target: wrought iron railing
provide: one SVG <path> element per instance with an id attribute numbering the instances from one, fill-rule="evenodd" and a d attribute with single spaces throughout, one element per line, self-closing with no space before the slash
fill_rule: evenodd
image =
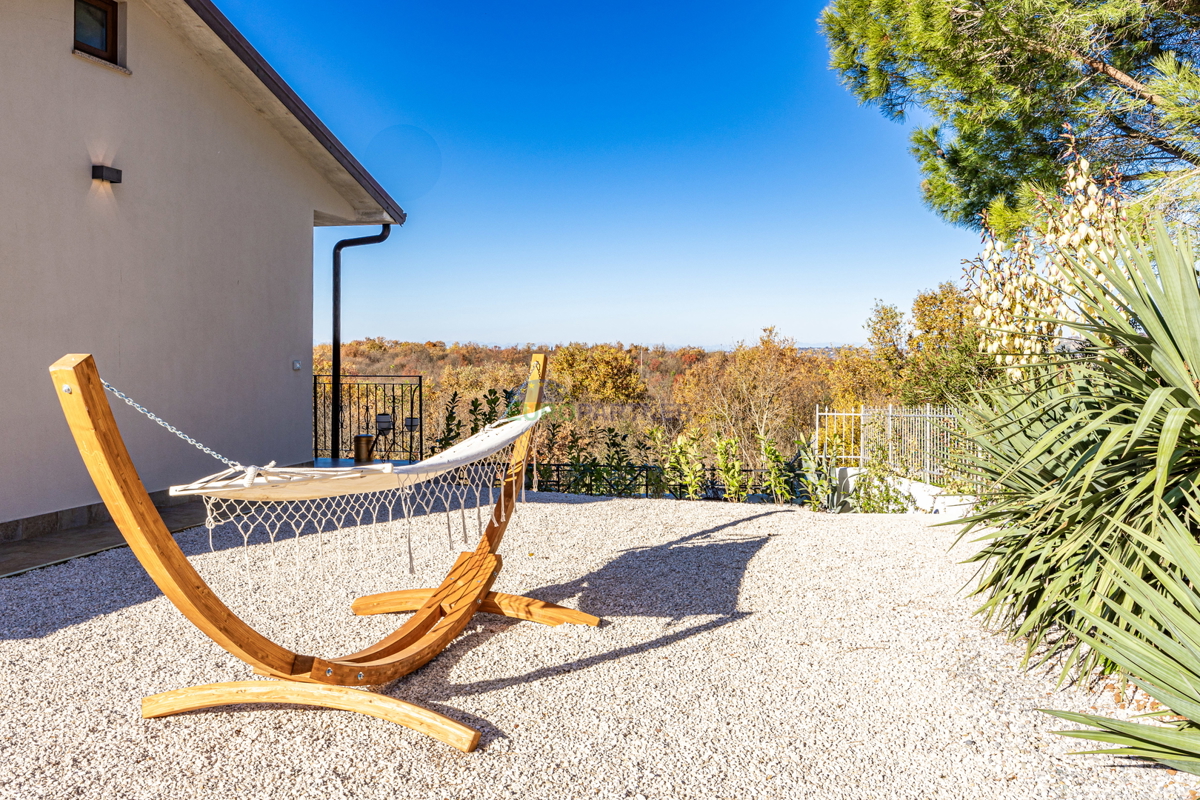
<path id="1" fill-rule="evenodd" d="M 687 496 L 687 488 L 681 483 L 672 481 L 662 467 L 651 465 L 585 463 L 540 463 L 526 471 L 526 488 L 533 490 L 614 497 L 664 497 L 683 498 Z M 715 467 L 705 467 L 700 485 L 699 499 L 715 500 L 724 498 L 726 488 Z M 752 496 L 769 494 L 764 485 L 765 470 L 743 469 L 743 490 Z M 793 481 L 793 494 L 803 494 L 797 481 Z"/>
<path id="2" fill-rule="evenodd" d="M 343 375 L 341 387 L 342 405 L 339 453 L 332 453 L 330 439 L 332 392 L 332 375 L 314 375 L 313 392 L 313 441 L 315 458 L 353 458 L 353 436 L 359 434 L 376 434 L 376 414 L 391 414 L 395 429 L 389 434 L 377 438 L 373 455 L 376 459 L 418 461 L 424 457 L 423 400 L 422 376 Z"/>

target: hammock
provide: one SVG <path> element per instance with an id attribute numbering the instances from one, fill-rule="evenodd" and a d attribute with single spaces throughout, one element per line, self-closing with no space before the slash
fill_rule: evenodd
<path id="1" fill-rule="evenodd" d="M 494 505 L 486 520 L 476 511 L 480 540 L 476 549 L 460 554 L 438 588 L 391 591 L 357 597 L 350 608 L 356 615 L 415 612 L 399 629 L 367 648 L 345 656 L 328 658 L 298 653 L 269 640 L 227 607 L 189 562 L 155 510 L 129 456 L 105 395 L 105 388 L 91 355 L 66 355 L 51 367 L 58 396 L 80 453 L 103 500 L 137 558 L 168 599 L 203 633 L 272 681 L 237 681 L 190 687 L 143 698 L 142 715 L 149 718 L 222 705 L 253 703 L 290 703 L 354 711 L 408 726 L 470 753 L 481 737 L 477 730 L 431 710 L 388 696 L 359 690 L 363 687 L 388 683 L 429 663 L 463 631 L 475 613 L 483 612 L 547 624 L 600 624 L 596 617 L 548 602 L 490 590 L 502 566 L 498 549 L 523 486 L 533 427 L 541 416 L 546 357 L 534 355 L 521 415 L 492 424 L 463 442 L 417 464 L 369 466 L 330 470 L 245 467 L 220 456 L 115 392 L 147 416 L 229 466 L 228 470 L 171 490 L 174 495 L 202 495 L 209 510 L 209 530 L 223 521 L 236 521 L 245 538 L 254 527 L 267 527 L 272 539 L 285 522 L 298 540 L 306 524 L 317 519 L 319 532 L 331 521 L 336 529 L 395 519 L 396 509 L 409 518 L 417 506 L 446 512 L 447 532 L 456 505 L 466 537 L 468 494 L 474 490 L 476 510 L 482 505 L 484 488 Z"/>

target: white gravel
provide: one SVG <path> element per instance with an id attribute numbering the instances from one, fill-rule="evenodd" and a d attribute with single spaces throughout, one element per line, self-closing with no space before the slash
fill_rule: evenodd
<path id="1" fill-rule="evenodd" d="M 1082 745 L 1050 734 L 1066 725 L 1035 710 L 1044 707 L 1125 715 L 1108 696 L 1072 689 L 1055 692 L 1053 675 L 1021 671 L 1019 648 L 982 629 L 962 591 L 973 569 L 960 563 L 970 546 L 947 550 L 955 531 L 928 527 L 938 516 L 822 515 L 789 508 L 661 500 L 603 500 L 543 494 L 521 508 L 502 549 L 507 561 L 496 588 L 575 606 L 607 620 L 601 627 L 549 627 L 481 615 L 460 639 L 423 670 L 381 690 L 443 712 L 484 731 L 480 749 L 468 755 L 402 727 L 346 712 L 290 707 L 229 707 L 155 720 L 141 720 L 138 701 L 146 694 L 205 682 L 252 679 L 250 669 L 202 636 L 158 592 L 126 548 L 0 581 L 0 796 L 7 798 L 554 798 L 1184 798 L 1200 787 L 1197 778 L 1110 757 L 1066 755 Z M 300 544 L 300 581 L 287 561 L 272 572 L 269 554 L 289 546 L 248 548 L 256 582 L 249 596 L 239 550 L 209 554 L 202 530 L 179 537 L 207 579 L 264 632 L 293 647 L 319 647 L 324 656 L 353 650 L 400 624 L 397 617 L 354 618 L 346 605 L 355 592 L 436 584 L 448 560 L 444 526 L 418 549 L 419 575 L 379 575 L 383 544 L 368 538 L 362 551 L 325 537 L 325 578 L 315 566 L 316 536 Z M 344 579 L 349 586 L 315 599 L 310 588 Z M 315 601 L 316 616 L 289 613 Z"/>

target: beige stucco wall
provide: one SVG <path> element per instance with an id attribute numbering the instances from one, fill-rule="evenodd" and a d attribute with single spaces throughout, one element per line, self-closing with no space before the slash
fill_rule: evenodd
<path id="1" fill-rule="evenodd" d="M 105 378 L 196 438 L 242 463 L 296 463 L 311 457 L 312 227 L 314 211 L 352 218 L 353 211 L 297 152 L 140 0 L 124 3 L 128 76 L 72 55 L 73 0 L 2 0 L 0 10 L 0 143 L 4 166 L 0 187 L 0 522 L 92 503 L 98 500 L 64 423 L 46 368 L 65 352 L 93 352 Z M 224 467 L 122 406 L 115 409 L 137 467 L 151 492 Z M 91 164 L 106 163 L 124 170 L 123 184 L 112 186 L 90 180 Z M 293 372 L 292 359 L 301 359 L 305 368 Z"/>

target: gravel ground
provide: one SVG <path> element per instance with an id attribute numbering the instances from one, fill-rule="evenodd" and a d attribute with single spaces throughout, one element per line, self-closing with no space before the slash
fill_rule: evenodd
<path id="1" fill-rule="evenodd" d="M 467 755 L 399 726 L 346 712 L 290 707 L 239 706 L 142 721 L 138 701 L 147 694 L 200 683 L 254 678 L 249 668 L 201 636 L 158 592 L 126 548 L 0 581 L 0 796 L 7 798 L 647 798 L 1182 798 L 1200 795 L 1198 778 L 1108 757 L 1066 755 L 1080 744 L 1050 734 L 1065 724 L 1034 711 L 1041 706 L 1128 716 L 1107 694 L 1053 690 L 1053 676 L 1019 669 L 1020 649 L 983 630 L 961 590 L 973 571 L 960 563 L 970 546 L 948 550 L 954 531 L 927 527 L 937 516 L 821 515 L 790 508 L 646 500 L 603 500 L 543 494 L 519 509 L 502 549 L 507 562 L 495 588 L 574 606 L 605 618 L 602 627 L 544 626 L 484 615 L 426 668 L 380 690 L 438 710 L 484 731 L 479 750 Z M 358 592 L 436 584 L 449 559 L 444 520 L 431 520 L 416 552 L 419 575 L 409 576 L 387 540 L 307 536 L 298 543 L 210 552 L 203 530 L 180 535 L 181 543 L 210 583 L 263 632 L 292 647 L 313 647 L 326 656 L 363 646 L 398 624 L 396 616 L 354 618 L 346 607 Z M 336 584 L 342 589 L 314 597 L 310 587 Z"/>

